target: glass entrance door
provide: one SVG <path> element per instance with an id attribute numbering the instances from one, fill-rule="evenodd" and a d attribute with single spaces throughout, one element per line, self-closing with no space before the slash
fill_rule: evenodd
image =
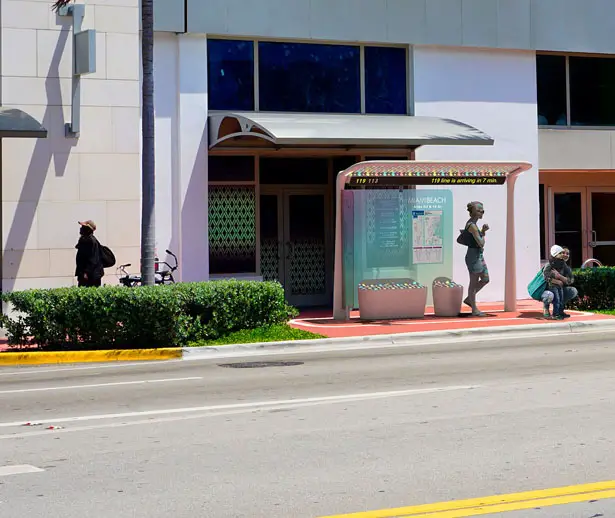
<path id="1" fill-rule="evenodd" d="M 284 287 L 287 301 L 292 305 L 302 307 L 330 305 L 332 295 L 332 257 L 331 250 L 329 193 L 326 188 L 295 189 L 275 188 L 263 188 L 260 200 L 261 270 L 264 280 L 278 280 Z"/>
<path id="2" fill-rule="evenodd" d="M 598 260 L 605 266 L 615 266 L 615 218 L 613 217 L 615 204 L 615 189 L 607 188 L 591 188 L 587 190 L 590 208 L 588 216 L 588 227 L 591 233 L 589 245 L 590 247 L 590 256 Z"/>
<path id="3" fill-rule="evenodd" d="M 551 190 L 551 213 L 549 218 L 552 223 L 551 228 L 550 245 L 556 244 L 570 249 L 570 263 L 573 268 L 580 267 L 587 256 L 587 242 L 585 238 L 586 220 L 586 194 L 584 188 L 567 188 L 563 190 Z"/>
<path id="4" fill-rule="evenodd" d="M 284 241 L 285 251 L 285 262 L 284 275 L 287 298 L 290 304 L 302 307 L 309 306 L 321 306 L 330 304 L 330 291 L 329 286 L 330 268 L 327 225 L 328 217 L 326 192 L 286 192 L 284 197 L 285 229 Z"/>

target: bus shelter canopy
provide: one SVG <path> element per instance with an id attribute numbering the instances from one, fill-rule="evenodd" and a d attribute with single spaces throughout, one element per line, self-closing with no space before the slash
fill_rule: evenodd
<path id="1" fill-rule="evenodd" d="M 514 188 L 517 177 L 525 171 L 531 169 L 532 165 L 526 162 L 488 162 L 480 161 L 470 162 L 448 161 L 366 161 L 358 163 L 339 173 L 337 178 L 336 195 L 337 199 L 336 212 L 334 291 L 334 319 L 348 319 L 350 308 L 344 307 L 343 298 L 343 224 L 342 191 L 348 186 L 356 186 L 368 189 L 374 189 L 420 185 L 451 188 L 458 186 L 489 185 L 497 186 L 505 184 L 507 189 L 506 222 L 505 307 L 505 311 L 516 311 L 516 256 L 514 202 Z"/>

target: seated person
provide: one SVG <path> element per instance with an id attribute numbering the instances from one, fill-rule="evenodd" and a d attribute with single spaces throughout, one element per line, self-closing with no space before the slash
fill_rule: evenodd
<path id="1" fill-rule="evenodd" d="M 571 268 L 567 264 L 570 256 L 570 252 L 568 248 L 562 248 L 560 255 L 564 263 L 561 270 L 560 279 L 563 283 L 562 290 L 563 291 L 562 310 L 560 316 L 563 318 L 567 318 L 571 315 L 566 314 L 563 309 L 567 303 L 577 298 L 578 292 L 576 288 L 570 285 L 574 284 L 574 279 Z M 551 318 L 550 307 L 554 300 L 554 294 L 547 285 L 547 289 L 542 293 L 543 311 L 543 316 L 546 318 Z M 552 252 L 557 252 L 557 248 L 561 248 L 556 245 L 552 248 Z M 551 255 L 553 258 L 553 253 Z"/>

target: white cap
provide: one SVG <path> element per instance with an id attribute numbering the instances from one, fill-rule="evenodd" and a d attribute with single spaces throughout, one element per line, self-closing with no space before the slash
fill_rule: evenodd
<path id="1" fill-rule="evenodd" d="M 550 250 L 550 255 L 553 257 L 555 257 L 562 253 L 564 250 L 561 246 L 557 245 L 553 245 Z"/>

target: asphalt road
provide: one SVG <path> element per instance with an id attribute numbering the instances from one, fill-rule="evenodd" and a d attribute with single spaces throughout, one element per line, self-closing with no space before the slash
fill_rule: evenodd
<path id="1" fill-rule="evenodd" d="M 308 350 L 289 353 L 146 364 L 100 365 L 0 369 L 0 518 L 39 516 L 70 518 L 189 518 L 309 518 L 402 507 L 411 509 L 361 515 L 366 517 L 423 516 L 411 506 L 611 481 L 615 479 L 615 344 L 612 337 L 593 334 L 404 347 L 378 347 L 332 352 Z M 615 482 L 598 490 L 580 488 L 544 501 L 532 496 L 502 498 L 508 518 L 579 517 L 615 517 Z M 446 511 L 440 504 L 429 516 L 438 518 L 486 515 L 476 502 L 459 511 Z M 220 367 L 219 363 L 290 361 L 299 365 L 242 368 Z"/>

